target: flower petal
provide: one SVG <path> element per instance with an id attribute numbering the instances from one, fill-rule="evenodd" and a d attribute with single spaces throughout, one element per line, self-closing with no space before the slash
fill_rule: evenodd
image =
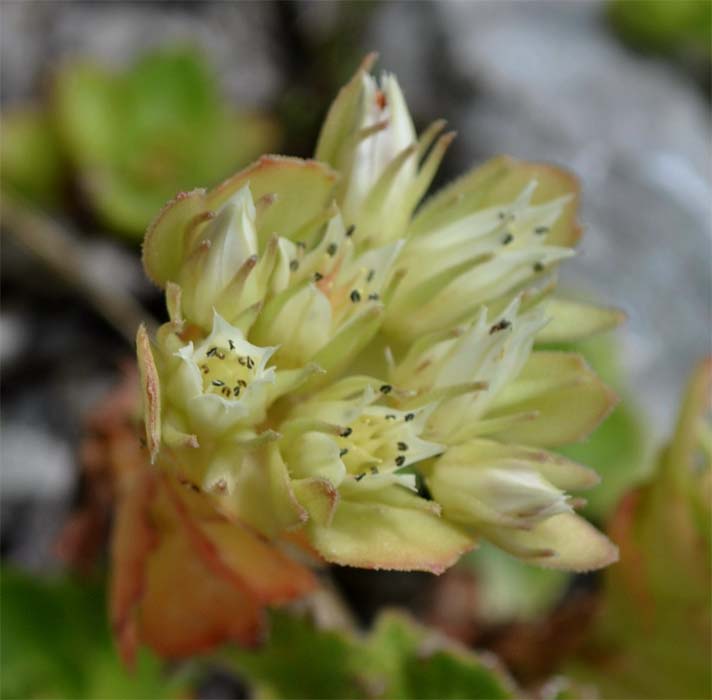
<path id="1" fill-rule="evenodd" d="M 538 412 L 537 416 L 531 420 L 513 425 L 498 436 L 502 441 L 538 445 L 560 445 L 578 441 L 586 437 L 608 414 L 617 402 L 617 397 L 597 376 L 588 366 L 582 356 L 572 353 L 546 352 L 535 352 L 531 356 L 520 375 L 498 395 L 486 418 L 496 418 L 517 413 Z"/>
<path id="2" fill-rule="evenodd" d="M 289 238 L 330 204 L 337 174 L 326 165 L 316 161 L 282 156 L 271 155 L 262 157 L 252 165 L 223 182 L 205 196 L 207 208 L 214 210 L 220 207 L 237 191 L 248 183 L 256 204 L 264 197 L 274 197 L 273 201 L 258 214 L 257 221 L 258 235 L 261 245 L 274 233 Z"/>
<path id="3" fill-rule="evenodd" d="M 572 513 L 561 513 L 539 523 L 530 530 L 525 530 L 484 526 L 479 528 L 484 536 L 496 545 L 527 562 L 548 568 L 576 571 L 586 571 L 602 568 L 611 564 L 618 560 L 618 548 L 606 537 L 584 519 Z"/>
<path id="4" fill-rule="evenodd" d="M 348 500 L 341 498 L 329 528 L 312 522 L 307 525 L 310 542 L 329 562 L 371 569 L 416 570 L 440 573 L 456 562 L 459 557 L 474 546 L 473 538 L 458 527 L 439 517 L 426 502 L 398 485 L 385 488 L 375 497 L 370 491 L 368 500 Z"/>
<path id="5" fill-rule="evenodd" d="M 219 208 L 239 190 L 248 184 L 259 211 L 260 199 L 267 197 L 270 203 L 257 213 L 258 238 L 262 243 L 275 232 L 287 238 L 329 206 L 337 174 L 327 166 L 316 161 L 276 156 L 263 156 L 260 160 L 230 178 L 208 193 L 203 189 L 180 194 L 165 206 L 147 230 L 143 250 L 143 262 L 147 275 L 161 288 L 169 281 L 177 281 L 186 251 L 186 236 L 191 228 L 208 221 Z"/>
<path id="6" fill-rule="evenodd" d="M 177 281 L 184 254 L 184 238 L 187 226 L 206 209 L 204 202 L 205 189 L 196 189 L 192 191 L 180 193 L 166 204 L 148 227 L 144 240 L 142 254 L 143 266 L 148 277 L 157 285 L 162 288 L 170 281 Z"/>
<path id="7" fill-rule="evenodd" d="M 537 186 L 532 198 L 532 204 L 544 203 L 563 195 L 571 195 L 571 200 L 567 204 L 562 214 L 547 234 L 547 244 L 571 246 L 579 239 L 581 231 L 576 216 L 579 203 L 580 186 L 576 177 L 567 171 L 551 165 L 517 160 L 507 156 L 499 156 L 476 168 L 440 191 L 426 202 L 415 217 L 410 230 L 415 235 L 446 224 L 476 211 L 498 204 L 506 205 L 512 202 L 530 182 L 537 181 Z"/>
<path id="8" fill-rule="evenodd" d="M 622 311 L 559 298 L 554 298 L 545 304 L 547 315 L 551 317 L 551 321 L 537 334 L 537 342 L 549 343 L 580 340 L 595 334 L 615 328 L 625 320 L 626 316 Z"/>

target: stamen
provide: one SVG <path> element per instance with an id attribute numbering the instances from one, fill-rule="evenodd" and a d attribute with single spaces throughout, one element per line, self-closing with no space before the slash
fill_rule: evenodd
<path id="1" fill-rule="evenodd" d="M 502 319 L 491 327 L 489 331 L 489 335 L 492 335 L 497 332 L 504 330 L 508 328 L 512 325 L 511 322 L 505 319 Z"/>
<path id="2" fill-rule="evenodd" d="M 506 232 L 502 239 L 502 245 L 507 246 L 505 245 L 509 245 L 514 239 L 514 236 L 509 232 Z"/>
<path id="3" fill-rule="evenodd" d="M 399 451 L 406 451 L 408 448 L 407 444 L 404 442 L 401 441 L 397 443 L 397 447 Z"/>
<path id="4" fill-rule="evenodd" d="M 392 386 L 388 384 L 383 384 L 385 385 L 381 385 L 379 389 L 381 393 L 385 394 L 389 394 L 392 390 Z"/>
<path id="5" fill-rule="evenodd" d="M 399 467 L 403 466 L 405 462 L 405 458 L 406 459 L 404 455 L 400 455 L 395 459 L 395 464 Z"/>
<path id="6" fill-rule="evenodd" d="M 352 302 L 356 303 L 360 301 L 361 299 L 361 295 L 359 291 L 357 290 L 353 290 L 350 294 L 350 298 Z"/>
<path id="7" fill-rule="evenodd" d="M 338 245 L 335 243 L 331 243 L 327 248 L 326 252 L 329 256 L 333 257 L 336 253 L 338 249 Z"/>

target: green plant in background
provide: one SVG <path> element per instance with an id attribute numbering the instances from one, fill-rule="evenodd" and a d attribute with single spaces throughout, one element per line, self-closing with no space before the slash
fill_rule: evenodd
<path id="1" fill-rule="evenodd" d="M 258 698 L 331 698 L 335 700 L 351 698 L 434 699 L 462 698 L 495 700 L 516 697 L 516 684 L 491 656 L 475 654 L 449 641 L 440 634 L 417 624 L 404 614 L 384 611 L 379 617 L 370 633 L 363 637 L 341 631 L 320 629 L 306 618 L 283 613 L 273 614 L 269 642 L 258 651 L 230 650 L 223 656 L 230 667 L 237 670 L 251 684 Z"/>
<path id="2" fill-rule="evenodd" d="M 60 205 L 66 176 L 64 170 L 65 164 L 50 115 L 37 106 L 11 110 L 3 114 L 0 124 L 2 131 L 0 142 L 0 175 L 2 187 L 12 194 L 47 209 L 55 209 Z"/>
<path id="3" fill-rule="evenodd" d="M 605 573 L 603 608 L 587 652 L 571 669 L 578 675 L 595 682 L 607 698 L 709 698 L 712 691 L 712 611 L 710 597 L 712 586 L 712 420 L 709 412 L 712 387 L 712 360 L 707 360 L 693 375 L 682 403 L 674 437 L 658 457 L 657 463 L 646 483 L 628 493 L 618 508 L 608 530 L 621 549 L 621 561 Z"/>
<path id="4" fill-rule="evenodd" d="M 665 53 L 694 52 L 705 56 L 708 63 L 712 56 L 711 34 L 712 30 L 712 4 L 707 0 L 637 0 L 633 2 L 629 0 L 611 0 L 607 7 L 608 19 L 623 39 L 637 48 Z"/>
<path id="5" fill-rule="evenodd" d="M 177 192 L 206 183 L 215 183 L 274 143 L 274 126 L 265 120 L 236 112 L 221 97 L 216 80 L 199 53 L 189 49 L 173 49 L 145 56 L 124 73 L 116 73 L 95 64 L 77 63 L 60 70 L 55 83 L 54 107 L 59 133 L 77 173 L 82 190 L 104 224 L 133 237 L 140 237 L 160 206 Z"/>
<path id="6" fill-rule="evenodd" d="M 0 674 L 0 695 L 4 698 L 80 698 L 140 700 L 184 697 L 186 688 L 183 683 L 164 674 L 162 663 L 147 651 L 142 652 L 133 672 L 129 673 L 121 663 L 115 652 L 106 616 L 106 603 L 103 583 L 80 582 L 64 578 L 45 580 L 3 567 L 1 577 Z"/>
<path id="7" fill-rule="evenodd" d="M 477 551 L 467 555 L 463 560 L 462 565 L 473 571 L 477 578 L 477 607 L 469 611 L 472 621 L 487 624 L 495 624 L 538 619 L 548 614 L 556 602 L 560 600 L 571 581 L 572 576 L 565 572 L 532 567 L 496 548 L 485 543 Z"/>
<path id="8" fill-rule="evenodd" d="M 133 66 L 120 73 L 90 61 L 76 61 L 60 68 L 53 81 L 51 98 L 45 111 L 19 111 L 3 117 L 2 178 L 3 186 L 41 206 L 56 206 L 62 199 L 61 176 L 75 181 L 89 208 L 103 226 L 137 240 L 165 201 L 176 194 L 207 183 L 214 184 L 264 151 L 272 150 L 278 140 L 277 126 L 266 117 L 234 109 L 222 98 L 216 78 L 199 52 L 189 48 L 168 48 L 142 57 Z"/>

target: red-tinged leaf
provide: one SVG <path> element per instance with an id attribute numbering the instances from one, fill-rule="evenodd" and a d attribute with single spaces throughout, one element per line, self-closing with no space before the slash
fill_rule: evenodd
<path id="1" fill-rule="evenodd" d="M 286 556 L 273 544 L 251 529 L 241 523 L 228 520 L 213 509 L 208 496 L 176 487 L 166 477 L 164 487 L 179 526 L 192 545 L 194 552 L 215 575 L 231 582 L 235 588 L 242 590 L 261 604 L 282 603 L 306 595 L 316 587 L 316 582 L 311 572 Z"/>
<path id="2" fill-rule="evenodd" d="M 112 538 L 111 556 L 112 564 L 112 574 L 110 584 L 110 617 L 120 654 L 127 665 L 131 666 L 134 660 L 138 639 L 134 611 L 144 591 L 144 571 L 147 560 L 157 543 L 156 533 L 150 521 L 150 509 L 155 493 L 156 483 L 151 472 L 143 471 L 125 481 L 125 490 L 118 505 Z"/>
<path id="3" fill-rule="evenodd" d="M 138 616 L 138 628 L 142 641 L 164 656 L 171 658 L 187 657 L 207 650 L 214 646 L 229 640 L 252 646 L 259 641 L 262 624 L 262 606 L 248 594 L 236 588 L 231 580 L 217 575 L 194 550 L 192 543 L 179 531 L 163 537 L 160 545 L 147 564 L 145 589 Z"/>
<path id="4" fill-rule="evenodd" d="M 139 328 L 137 335 L 137 353 L 141 384 L 147 445 L 152 462 L 154 462 L 160 448 L 161 432 L 161 399 L 159 378 L 146 327 L 142 324 Z"/>

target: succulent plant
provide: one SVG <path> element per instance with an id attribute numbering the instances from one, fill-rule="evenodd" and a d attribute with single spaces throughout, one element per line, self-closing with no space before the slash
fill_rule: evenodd
<path id="1" fill-rule="evenodd" d="M 132 66 L 120 73 L 88 60 L 69 63 L 58 71 L 53 86 L 52 117 L 65 152 L 76 172 L 79 187 L 98 219 L 106 226 L 131 238 L 140 238 L 157 209 L 178 190 L 193 187 L 200 183 L 213 184 L 273 145 L 277 137 L 275 126 L 266 117 L 232 109 L 220 94 L 216 79 L 199 53 L 188 47 L 172 47 L 144 55 Z"/>
<path id="2" fill-rule="evenodd" d="M 606 571 L 602 608 L 586 653 L 576 658 L 576 673 L 598 684 L 603 697 L 644 697 L 649 698 L 708 697 L 712 688 L 712 673 L 709 662 L 712 651 L 712 613 L 710 601 L 712 582 L 712 417 L 709 410 L 712 393 L 712 359 L 707 359 L 693 373 L 681 404 L 675 434 L 661 452 L 646 482 L 629 491 L 620 502 L 609 528 L 611 536 L 621 547 L 621 561 Z"/>
<path id="3" fill-rule="evenodd" d="M 312 582 L 295 568 L 280 575 L 297 583 L 288 591 L 256 573 L 286 564 L 280 549 L 287 541 L 328 562 L 359 567 L 442 572 L 483 538 L 533 565 L 580 571 L 603 567 L 617 559 L 617 547 L 574 512 L 582 500 L 568 494 L 595 485 L 597 474 L 545 449 L 584 438 L 609 412 L 616 398 L 577 354 L 533 351 L 534 341 L 574 339 L 618 324 L 621 314 L 553 297 L 558 263 L 571 256 L 580 231 L 576 218 L 579 185 L 571 175 L 553 166 L 495 158 L 420 204 L 453 137 L 437 121 L 418 138 L 395 76 L 370 77 L 371 55 L 337 97 L 327 116 L 313 160 L 267 156 L 213 189 L 183 192 L 165 206 L 147 231 L 143 252 L 146 274 L 165 291 L 169 318 L 152 341 L 144 327 L 137 333 L 151 476 L 169 496 L 164 501 L 196 521 L 205 545 L 258 604 L 284 600 L 307 591 Z M 150 567 L 141 609 L 158 631 L 160 618 L 183 615 L 169 587 L 190 555 L 184 547 Z M 248 642 L 257 633 L 251 616 L 242 631 L 219 629 L 210 638 L 232 636 Z M 118 536 L 117 551 L 127 555 L 142 537 Z M 132 633 L 160 647 L 160 640 L 139 625 Z M 129 513 L 124 521 L 129 531 L 138 515 Z M 221 536 L 209 531 L 217 519 Z M 153 514 L 164 523 L 176 518 Z"/>

